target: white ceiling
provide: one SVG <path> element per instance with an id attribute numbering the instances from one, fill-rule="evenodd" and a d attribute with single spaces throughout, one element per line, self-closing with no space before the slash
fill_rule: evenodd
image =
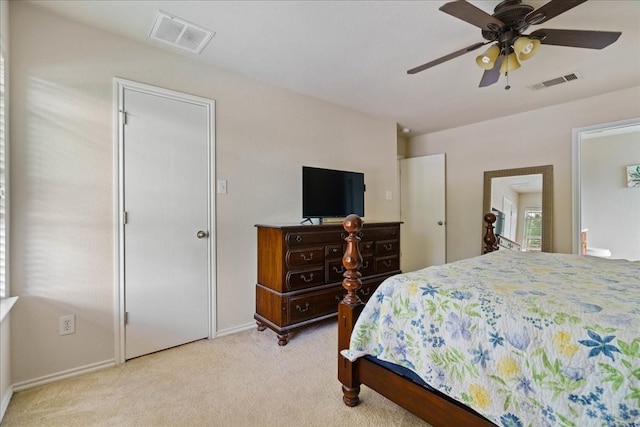
<path id="1" fill-rule="evenodd" d="M 475 56 L 482 52 L 482 48 L 415 75 L 406 75 L 408 69 L 483 40 L 480 29 L 437 10 L 446 1 L 243 1 L 31 0 L 32 4 L 77 21 L 284 88 L 386 118 L 411 129 L 411 135 L 423 134 L 640 85 L 640 2 L 635 0 L 591 0 L 529 30 L 555 28 L 621 31 L 622 35 L 617 42 L 602 50 L 583 49 L 543 45 L 535 56 L 509 75 L 510 90 L 506 91 L 504 77 L 495 85 L 484 88 L 477 87 L 483 72 L 475 63 Z M 200 56 L 148 38 L 158 9 L 216 32 Z M 582 79 L 537 91 L 530 90 L 531 85 L 577 71 Z M 472 4 L 491 14 L 499 0 L 470 0 Z M 538 0 L 524 0 L 536 8 L 547 2 Z"/>

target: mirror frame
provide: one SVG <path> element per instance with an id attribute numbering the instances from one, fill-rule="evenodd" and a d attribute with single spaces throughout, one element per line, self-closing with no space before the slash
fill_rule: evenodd
<path id="1" fill-rule="evenodd" d="M 553 234 L 553 165 L 545 165 L 539 166 L 519 168 L 488 171 L 484 171 L 483 206 L 483 215 L 487 213 L 491 212 L 491 180 L 494 178 L 538 174 L 542 174 L 543 181 L 542 190 L 542 204 L 541 208 L 543 212 L 542 227 L 542 237 L 541 252 L 552 252 L 553 244 L 552 236 Z"/>

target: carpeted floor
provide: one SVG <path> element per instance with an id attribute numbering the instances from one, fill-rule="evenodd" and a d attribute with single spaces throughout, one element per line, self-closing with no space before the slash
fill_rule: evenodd
<path id="1" fill-rule="evenodd" d="M 287 426 L 426 426 L 422 421 L 368 388 L 363 387 L 360 395 L 362 402 L 358 407 L 348 408 L 342 402 L 342 392 L 337 378 L 337 327 L 333 321 L 300 330 L 285 347 L 278 346 L 275 334 L 268 330 L 260 333 L 255 329 L 212 340 L 203 340 L 135 359 L 118 366 L 15 393 L 2 422 L 2 427 L 21 426 Z"/>

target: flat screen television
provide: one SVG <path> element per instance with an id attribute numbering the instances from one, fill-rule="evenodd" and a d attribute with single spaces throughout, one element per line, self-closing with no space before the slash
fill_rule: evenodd
<path id="1" fill-rule="evenodd" d="M 365 186 L 363 173 L 302 166 L 302 197 L 303 201 L 302 214 L 303 218 L 321 218 L 344 217 L 352 213 L 364 217 L 364 198 Z"/>

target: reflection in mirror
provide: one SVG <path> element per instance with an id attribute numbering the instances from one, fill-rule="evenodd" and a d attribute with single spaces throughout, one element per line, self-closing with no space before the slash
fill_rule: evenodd
<path id="1" fill-rule="evenodd" d="M 618 122 L 594 126 L 574 130 L 574 221 L 573 230 L 574 244 L 573 249 L 574 253 L 609 258 L 617 258 L 640 261 L 640 189 L 629 185 L 627 168 L 640 165 L 640 118 Z"/>
<path id="2" fill-rule="evenodd" d="M 552 252 L 552 246 L 552 179 L 553 165 L 492 171 L 485 172 L 484 181 L 484 200 L 483 209 L 484 213 L 491 212 L 496 215 L 495 232 L 499 240 L 499 246 L 507 250 L 539 251 Z"/>

